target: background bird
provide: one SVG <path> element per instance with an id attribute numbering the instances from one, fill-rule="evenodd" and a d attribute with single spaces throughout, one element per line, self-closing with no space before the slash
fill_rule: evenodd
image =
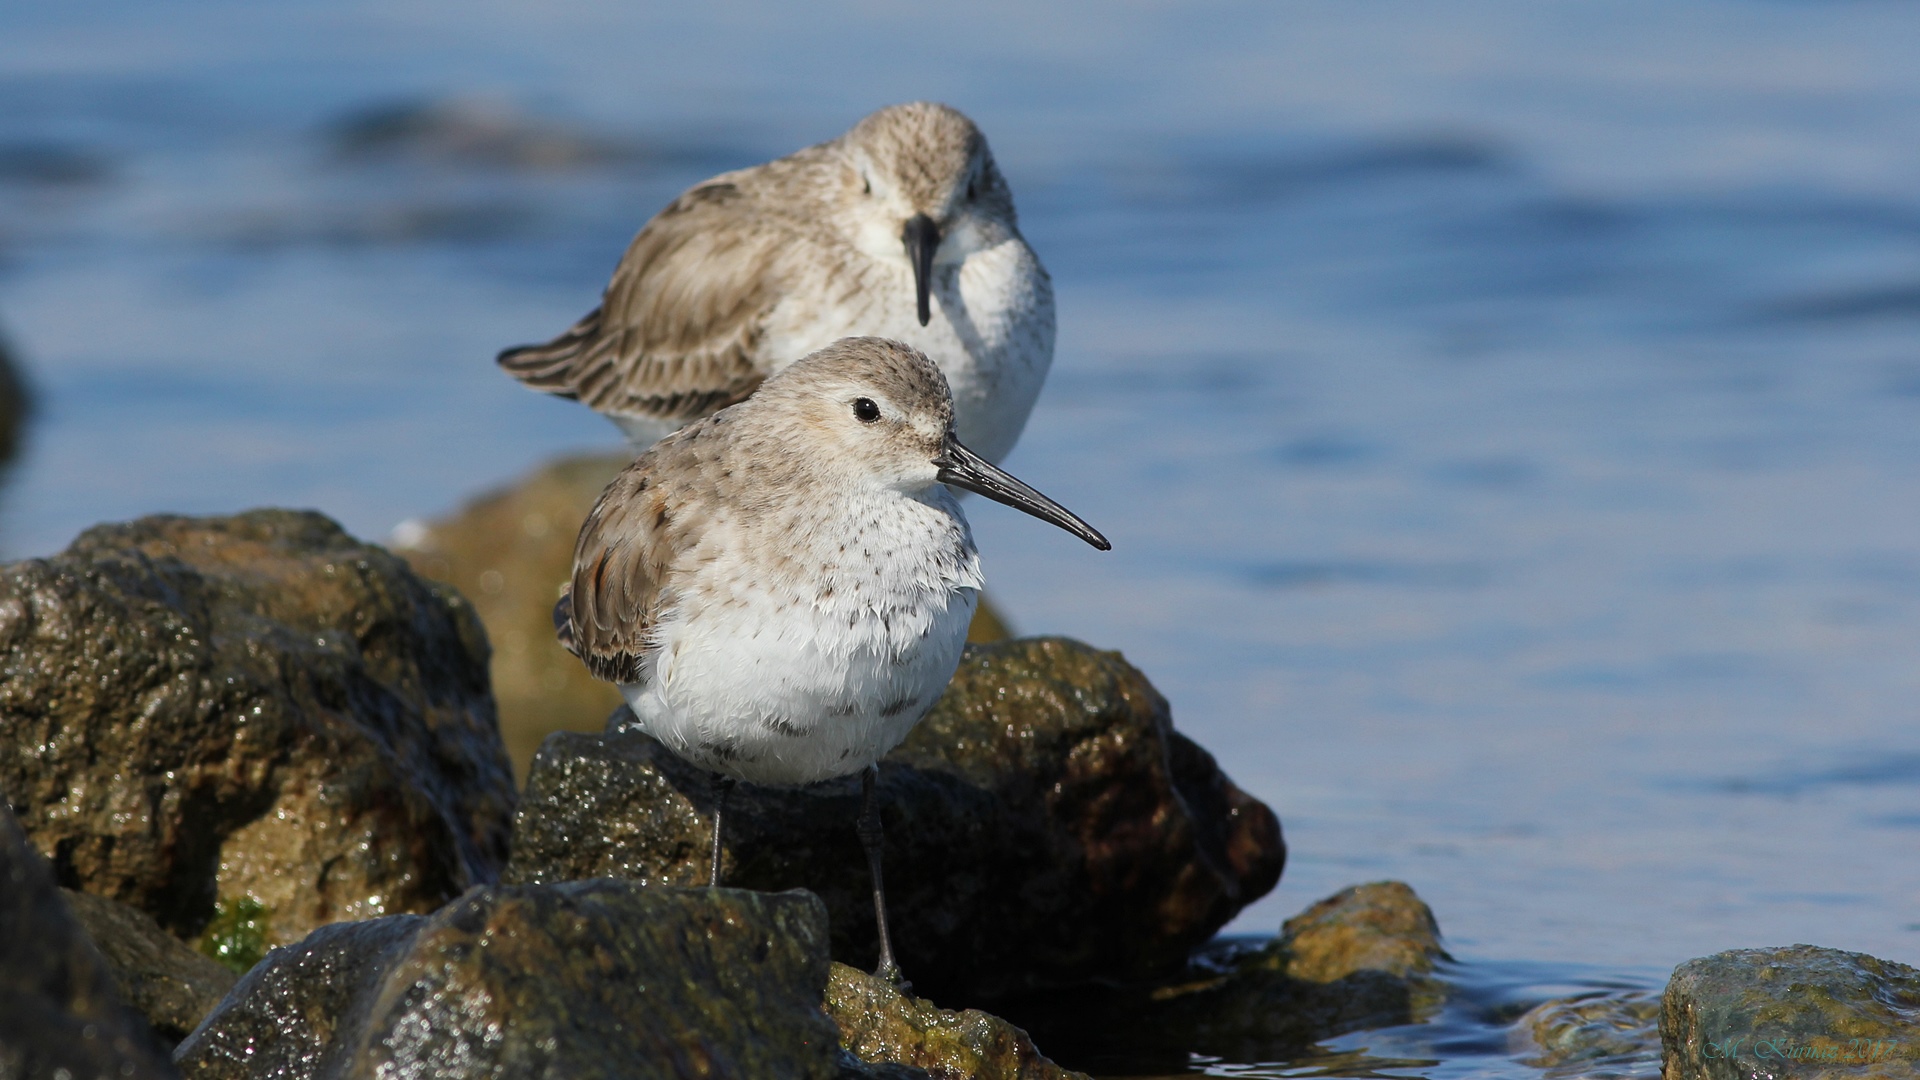
<path id="1" fill-rule="evenodd" d="M 598 307 L 549 343 L 508 349 L 498 363 L 528 386 L 583 402 L 615 421 L 638 447 L 742 398 L 780 368 L 847 335 L 870 334 L 910 343 L 932 357 L 948 379 L 960 438 L 990 461 L 1000 461 L 1019 438 L 1051 363 L 1055 334 L 1054 301 L 1049 276 L 1018 230 L 1011 192 L 978 128 L 963 114 L 945 105 L 917 102 L 877 110 L 840 137 L 771 162 L 714 177 L 688 190 L 645 225 L 626 250 Z"/>
<path id="2" fill-rule="evenodd" d="M 885 921 L 872 766 L 903 739 L 937 701 L 957 666 L 983 577 L 970 529 L 947 484 L 965 488 L 1052 522 L 1105 551 L 1108 541 L 1079 518 L 969 450 L 956 436 L 951 396 L 940 370 L 922 353 L 896 342 L 862 337 L 839 342 L 774 375 L 754 396 L 664 438 L 617 477 L 594 506 L 578 537 L 570 586 L 554 612 L 560 639 L 597 677 L 617 683 L 643 732 L 719 778 L 711 881 L 718 883 L 723 794 L 732 780 L 796 786 L 865 770 L 860 832 L 873 873 L 883 975 L 898 981 Z"/>

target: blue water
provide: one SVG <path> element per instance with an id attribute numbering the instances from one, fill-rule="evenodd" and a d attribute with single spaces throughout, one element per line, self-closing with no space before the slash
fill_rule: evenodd
<path id="1" fill-rule="evenodd" d="M 272 504 L 318 506 L 372 539 L 567 451 L 615 445 L 614 430 L 572 406 L 521 391 L 490 364 L 498 347 L 548 337 L 590 306 L 633 229 L 690 181 L 833 135 L 879 103 L 933 96 L 966 108 L 988 133 L 1061 299 L 1057 367 L 1011 468 L 1104 529 L 1111 555 L 973 499 L 993 595 L 1023 630 L 1069 633 L 1126 652 L 1170 697 L 1177 721 L 1283 817 L 1293 853 L 1285 882 L 1232 927 L 1253 934 L 1345 883 L 1401 877 L 1433 904 L 1455 956 L 1486 965 L 1596 967 L 1654 987 L 1675 963 L 1724 948 L 1812 942 L 1915 963 L 1920 955 L 1920 141 L 1920 7 L 1896 2 L 1367 3 L 871 6 L 348 3 L 102 2 L 0 8 L 0 324 L 39 391 L 31 444 L 0 500 L 0 546 L 15 556 L 53 551 L 94 520 Z M 477 153 L 354 154 L 338 133 L 370 108 L 447 101 L 572 142 L 571 162 L 505 165 Z M 1484 1054 L 1439 1051 L 1424 1073 L 1499 1071 Z"/>

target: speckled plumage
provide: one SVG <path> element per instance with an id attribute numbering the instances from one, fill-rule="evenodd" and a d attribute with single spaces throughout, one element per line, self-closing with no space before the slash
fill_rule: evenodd
<path id="1" fill-rule="evenodd" d="M 942 375 L 923 355 L 892 343 L 855 338 L 787 368 L 751 398 L 664 438 L 613 482 L 590 513 L 577 545 L 565 634 L 596 674 L 619 684 L 642 728 L 683 757 L 717 773 L 761 783 L 798 784 L 858 771 L 898 744 L 931 706 L 955 670 L 983 577 L 969 527 L 932 463 L 952 421 Z M 848 408 L 861 397 L 877 401 L 883 419 L 863 424 Z"/>
<path id="2" fill-rule="evenodd" d="M 645 225 L 629 246 L 597 308 L 552 342 L 504 351 L 499 363 L 527 385 L 581 401 L 614 419 L 639 446 L 746 396 L 771 374 L 842 337 L 867 333 L 905 342 L 932 356 L 950 383 L 959 438 L 990 461 L 999 461 L 1017 441 L 1050 366 L 1056 333 L 1050 278 L 1019 232 L 1010 191 L 979 131 L 964 115 L 944 105 L 913 103 L 881 109 L 838 138 L 765 164 L 722 174 L 687 191 Z M 918 317 L 914 267 L 902 235 L 916 215 L 925 215 L 940 236 L 931 260 L 928 322 Z"/>

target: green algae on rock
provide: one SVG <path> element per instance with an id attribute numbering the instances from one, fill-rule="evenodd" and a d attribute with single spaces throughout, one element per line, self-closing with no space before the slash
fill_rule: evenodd
<path id="1" fill-rule="evenodd" d="M 969 648 L 946 694 L 909 738 L 881 763 L 879 778 L 894 945 L 910 978 L 935 999 L 977 1002 L 1092 980 L 1148 980 L 1181 970 L 1189 952 L 1277 881 L 1285 856 L 1278 824 L 1269 809 L 1231 784 L 1207 753 L 1172 728 L 1165 700 L 1121 657 L 1062 639 L 1031 639 Z M 508 882 L 614 877 L 690 885 L 706 879 L 712 792 L 710 778 L 643 734 L 624 728 L 621 710 L 605 735 L 552 736 L 536 760 L 517 822 Z M 727 882 L 756 889 L 808 888 L 823 897 L 833 918 L 834 955 L 857 966 L 871 967 L 875 951 L 870 882 L 854 828 L 860 783 L 852 777 L 803 789 L 737 788 L 729 803 L 723 865 Z"/>
<path id="2" fill-rule="evenodd" d="M 62 890 L 71 910 L 105 959 L 121 997 L 146 1018 L 156 1037 L 169 1047 L 185 1037 L 237 981 L 236 973 L 198 952 L 165 931 L 145 913 L 103 897 L 70 890 Z"/>
<path id="3" fill-rule="evenodd" d="M 1920 1078 L 1920 969 L 1863 954 L 1797 944 L 1786 948 L 1733 950 L 1687 961 L 1676 969 L 1664 993 L 1660 1023 L 1666 1080 L 1746 1080 L 1751 1077 Z"/>
<path id="4" fill-rule="evenodd" d="M 271 913 L 266 907 L 248 895 L 217 902 L 214 915 L 196 942 L 202 954 L 237 974 L 244 974 L 263 958 L 270 947 Z"/>
<path id="5" fill-rule="evenodd" d="M 430 917 L 403 916 L 324 928 L 295 946 L 275 950 L 181 1046 L 175 1058 L 189 1080 L 270 1077 L 286 1080 L 386 1076 L 564 1076 L 572 1078 L 834 1078 L 843 1074 L 837 1031 L 820 1006 L 828 979 L 825 912 L 817 899 L 802 892 L 767 894 L 731 889 L 652 888 L 601 879 L 544 886 L 477 888 Z"/>
<path id="6" fill-rule="evenodd" d="M 146 1022 L 119 999 L 110 968 L 75 919 L 43 858 L 26 840 L 4 798 L 0 796 L 0 1077 L 111 1077 L 139 1080 L 173 1077 L 173 1070 L 152 1042 Z"/>
<path id="7" fill-rule="evenodd" d="M 826 995 L 826 1010 L 839 1028 L 842 1046 L 862 1060 L 874 1064 L 898 1064 L 920 1069 L 936 1080 L 1087 1080 L 1083 1074 L 1064 1069 L 1042 1055 L 1025 1032 L 1007 1021 L 977 1010 L 950 1011 L 910 996 L 877 977 L 836 962 L 832 968 Z"/>
<path id="8" fill-rule="evenodd" d="M 269 943 L 292 941 L 326 922 L 403 911 L 432 911 L 471 885 L 492 879 L 503 861 L 515 795 L 487 688 L 485 634 L 467 604 L 452 590 L 423 581 L 388 551 L 358 542 L 318 514 L 263 509 L 227 518 L 156 517 L 88 530 L 60 555 L 0 567 L 0 777 L 32 842 L 50 858 L 60 883 L 135 906 L 184 939 L 199 937 L 221 904 L 251 898 L 270 915 Z"/>

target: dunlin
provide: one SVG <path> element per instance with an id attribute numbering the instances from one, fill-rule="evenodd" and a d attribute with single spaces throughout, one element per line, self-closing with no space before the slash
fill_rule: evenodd
<path id="1" fill-rule="evenodd" d="M 901 742 L 938 699 L 956 669 L 983 577 L 970 529 L 948 485 L 970 490 L 1060 526 L 1105 551 L 1110 544 L 1087 523 L 968 449 L 957 436 L 951 395 L 942 373 L 923 353 L 878 337 L 839 341 L 777 373 L 751 397 L 662 439 L 614 480 L 591 511 L 578 537 L 570 586 L 554 612 L 560 639 L 598 677 L 617 684 L 643 731 L 717 778 L 710 881 L 717 885 L 724 794 L 735 780 L 791 787 L 863 771 L 863 800 L 857 828 L 872 871 L 882 977 L 900 981 L 887 930 L 873 783 L 878 759 Z"/>
<path id="2" fill-rule="evenodd" d="M 618 266 L 599 306 L 552 342 L 504 351 L 499 364 L 529 386 L 580 401 L 615 420 L 638 446 L 744 397 L 780 368 L 847 335 L 871 334 L 907 342 L 935 359 L 951 387 L 959 437 L 988 460 L 998 462 L 1017 442 L 1050 366 L 1055 338 L 1054 302 L 1049 277 L 1017 228 L 1012 196 L 979 130 L 965 115 L 941 104 L 912 103 L 875 111 L 842 136 L 774 161 L 714 177 L 683 194 L 640 229 Z"/>

